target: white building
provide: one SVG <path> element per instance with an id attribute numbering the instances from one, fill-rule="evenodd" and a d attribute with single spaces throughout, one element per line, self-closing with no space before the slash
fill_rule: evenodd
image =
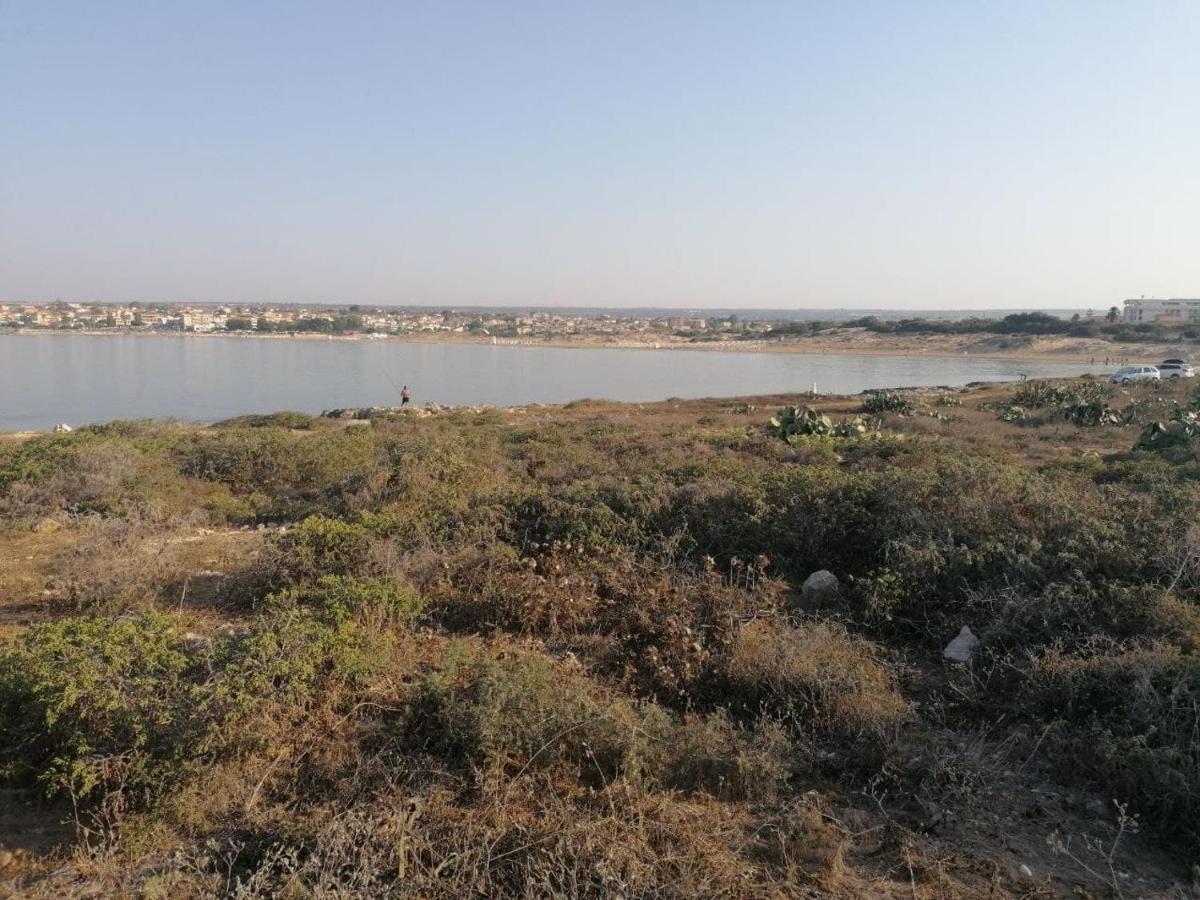
<path id="1" fill-rule="evenodd" d="M 1131 324 L 1154 323 L 1182 325 L 1200 322 L 1200 299 L 1171 299 L 1141 298 L 1124 300 L 1124 321 Z"/>

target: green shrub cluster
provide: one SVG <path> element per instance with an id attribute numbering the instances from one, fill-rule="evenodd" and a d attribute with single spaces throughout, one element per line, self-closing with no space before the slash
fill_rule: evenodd
<path id="1" fill-rule="evenodd" d="M 895 391 L 881 390 L 866 391 L 861 406 L 861 412 L 873 415 L 891 413 L 903 415 L 910 414 L 915 409 L 911 399 L 902 394 Z"/>
<path id="2" fill-rule="evenodd" d="M 0 763 L 5 777 L 19 782 L 35 780 L 51 795 L 67 795 L 80 804 L 106 792 L 120 792 L 144 802 L 220 755 L 255 745 L 254 721 L 276 707 L 302 708 L 316 688 L 327 679 L 352 681 L 364 677 L 375 664 L 360 632 L 346 625 L 334 626 L 293 610 L 262 620 L 249 631 L 208 640 L 189 638 L 172 619 L 157 613 L 118 619 L 72 618 L 28 629 L 0 654 Z"/>

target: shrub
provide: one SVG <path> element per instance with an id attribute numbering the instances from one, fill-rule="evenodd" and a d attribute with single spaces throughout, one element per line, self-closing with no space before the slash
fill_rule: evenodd
<path id="1" fill-rule="evenodd" d="M 796 735 L 816 741 L 817 750 L 853 751 L 865 766 L 877 765 L 895 743 L 900 726 L 909 718 L 909 709 L 888 669 L 876 659 L 876 650 L 868 643 L 850 636 L 841 628 L 828 624 L 814 624 L 795 628 L 762 620 L 743 626 L 728 654 L 724 672 L 732 691 L 741 696 L 747 708 L 762 708 L 783 721 Z"/>
<path id="2" fill-rule="evenodd" d="M 660 770 L 670 718 L 653 707 L 642 708 L 624 700 L 612 699 L 582 676 L 570 673 L 539 654 L 523 653 L 503 658 L 488 658 L 460 650 L 461 655 L 425 679 L 417 693 L 411 727 L 451 760 L 485 762 L 517 769 L 565 764 L 576 768 L 583 776 L 610 779 L 619 774 L 635 777 Z"/>
<path id="3" fill-rule="evenodd" d="M 176 584 L 185 576 L 185 569 L 167 552 L 169 528 L 161 523 L 140 518 L 108 519 L 92 516 L 79 524 L 80 540 L 55 558 L 55 583 L 58 597 L 75 609 L 96 612 L 116 612 L 145 609 L 163 598 L 168 586 Z"/>
<path id="4" fill-rule="evenodd" d="M 1082 402 L 1065 404 L 1061 409 L 1061 414 L 1066 420 L 1083 427 L 1095 427 L 1103 425 L 1123 425 L 1123 417 L 1101 400 L 1091 400 Z"/>
<path id="5" fill-rule="evenodd" d="M 1058 407 L 1074 409 L 1100 409 L 1107 410 L 1107 401 L 1113 394 L 1110 386 L 1097 382 L 1078 381 L 1066 383 L 1057 383 L 1039 380 L 1033 380 L 1020 384 L 1013 392 L 1010 402 L 1014 405 L 1030 409 L 1039 409 L 1049 407 Z M 1063 411 L 1066 417 L 1071 418 L 1068 411 Z"/>
<path id="6" fill-rule="evenodd" d="M 877 425 L 868 422 L 860 417 L 849 417 L 835 423 L 826 416 L 806 406 L 784 407 L 770 420 L 772 429 L 775 434 L 791 444 L 801 437 L 815 436 L 856 437 L 878 429 Z M 738 429 L 738 438 L 744 434 Z"/>
<path id="7" fill-rule="evenodd" d="M 910 414 L 913 410 L 913 403 L 909 398 L 895 391 L 882 390 L 866 391 L 859 411 L 865 413 L 875 415 L 886 413 L 893 413 L 903 415 Z"/>
<path id="8" fill-rule="evenodd" d="M 288 584 L 315 580 L 325 575 L 352 576 L 362 574 L 368 563 L 372 545 L 370 533 L 364 526 L 339 519 L 322 516 L 310 516 L 278 537 L 275 546 L 281 578 Z"/>
<path id="9" fill-rule="evenodd" d="M 122 619 L 72 618 L 28 629 L 0 655 L 0 774 L 17 781 L 35 779 L 50 795 L 62 794 L 81 802 L 106 793 L 144 802 L 187 775 L 201 760 L 260 742 L 263 731 L 251 722 L 281 707 L 295 715 L 319 684 L 330 679 L 355 682 L 371 671 L 376 658 L 358 628 L 325 624 L 297 609 L 264 619 L 244 634 L 225 635 L 210 642 L 189 640 L 170 619 L 157 613 Z"/>
<path id="10" fill-rule="evenodd" d="M 1022 701 L 1048 720 L 1070 723 L 1055 734 L 1062 761 L 1077 776 L 1082 773 L 1145 816 L 1145 820 L 1189 849 L 1200 860 L 1200 682 L 1200 658 L 1164 644 L 1106 654 L 1070 656 L 1054 651 L 1039 656 L 1028 670 Z"/>
<path id="11" fill-rule="evenodd" d="M 709 716 L 688 715 L 674 733 L 670 743 L 671 753 L 667 766 L 666 783 L 670 787 L 705 792 L 715 797 L 728 800 L 773 800 L 785 785 L 792 772 L 794 750 L 785 729 L 777 723 L 765 719 L 749 727 L 739 726 L 723 710 Z"/>
<path id="12" fill-rule="evenodd" d="M 420 615 L 424 608 L 424 601 L 412 588 L 394 578 L 373 578 L 365 579 L 330 575 L 321 577 L 314 585 L 289 589 L 270 596 L 266 599 L 267 606 L 284 609 L 299 606 L 314 609 L 322 620 L 336 624 L 346 622 L 361 616 L 368 616 L 376 627 L 386 623 L 396 625 L 408 625 Z"/>
<path id="13" fill-rule="evenodd" d="M 281 411 L 276 413 L 238 416 L 218 423 L 213 427 L 220 428 L 257 428 L 276 427 L 280 428 L 308 430 L 321 422 L 320 418 L 310 414 L 294 411 Z"/>
<path id="14" fill-rule="evenodd" d="M 195 435 L 178 449 L 178 463 L 182 472 L 189 477 L 225 484 L 237 493 L 246 494 L 258 491 L 270 493 L 284 490 L 294 479 L 296 456 L 293 450 L 297 440 L 284 429 L 274 427 L 255 429 L 216 429 Z"/>
<path id="15" fill-rule="evenodd" d="M 225 737 L 214 743 L 217 747 L 237 740 L 243 722 L 278 705 L 295 710 L 325 681 L 358 683 L 374 672 L 382 660 L 382 636 L 367 634 L 352 623 L 323 621 L 300 609 L 290 609 L 262 618 L 255 628 L 243 634 L 228 635 L 213 643 L 212 666 L 220 675 L 209 684 L 203 699 L 205 712 L 215 728 L 225 731 Z"/>
<path id="16" fill-rule="evenodd" d="M 197 715 L 200 698 L 182 638 L 165 616 L 151 615 L 113 620 L 77 618 L 32 627 L 0 656 L 0 754 L 8 777 L 35 776 L 48 792 L 84 799 L 100 788 L 153 789 L 177 767 L 184 764 L 204 725 Z"/>
<path id="17" fill-rule="evenodd" d="M 93 441 L 95 436 L 86 432 L 77 432 L 70 434 L 54 434 L 40 435 L 24 441 L 0 443 L 0 491 L 18 482 L 38 482 L 68 465 L 77 450 Z"/>

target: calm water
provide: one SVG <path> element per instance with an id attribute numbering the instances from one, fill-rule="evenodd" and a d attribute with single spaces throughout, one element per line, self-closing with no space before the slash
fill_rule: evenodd
<path id="1" fill-rule="evenodd" d="M 563 402 L 583 398 L 644 401 L 678 397 L 713 397 L 803 391 L 815 385 L 823 392 L 851 393 L 874 387 L 965 384 L 969 381 L 1080 374 L 1090 368 L 1084 365 L 969 359 L 603 349 L 583 349 L 369 341 L 270 340 L 229 337 L 41 335 L 0 335 L 0 430 L 42 429 L 62 422 L 77 425 L 120 418 L 171 417 L 208 422 L 244 413 L 290 409 L 311 412 L 338 407 L 395 404 L 401 383 L 410 384 L 416 402 L 512 405 L 533 402 Z"/>

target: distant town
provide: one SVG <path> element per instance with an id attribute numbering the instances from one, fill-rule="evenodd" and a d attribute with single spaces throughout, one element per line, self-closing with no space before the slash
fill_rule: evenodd
<path id="1" fill-rule="evenodd" d="M 132 333 L 145 332 L 301 336 L 438 338 L 521 342 L 608 343 L 646 345 L 719 342 L 778 343 L 835 330 L 861 329 L 883 335 L 994 333 L 1142 340 L 1172 336 L 1188 340 L 1200 339 L 1200 299 L 1139 299 L 1086 311 L 936 311 L 926 312 L 823 310 L 770 311 L 766 310 L 611 310 L 559 308 L 525 309 L 481 308 L 443 309 L 412 307 L 223 304 L 213 303 L 99 303 L 58 301 L 38 304 L 0 302 L 0 331 L 28 330 Z"/>
<path id="2" fill-rule="evenodd" d="M 354 305 L 331 307 L 278 305 L 274 306 L 54 302 L 46 304 L 0 303 L 0 327 L 19 329 L 149 331 L 208 333 L 370 335 L 387 336 L 452 334 L 520 338 L 591 336 L 607 339 L 653 336 L 688 336 L 711 333 L 760 337 L 778 324 L 771 320 L 742 321 L 736 313 L 723 316 L 668 315 L 652 316 L 547 311 L 494 311 L 385 308 Z"/>

